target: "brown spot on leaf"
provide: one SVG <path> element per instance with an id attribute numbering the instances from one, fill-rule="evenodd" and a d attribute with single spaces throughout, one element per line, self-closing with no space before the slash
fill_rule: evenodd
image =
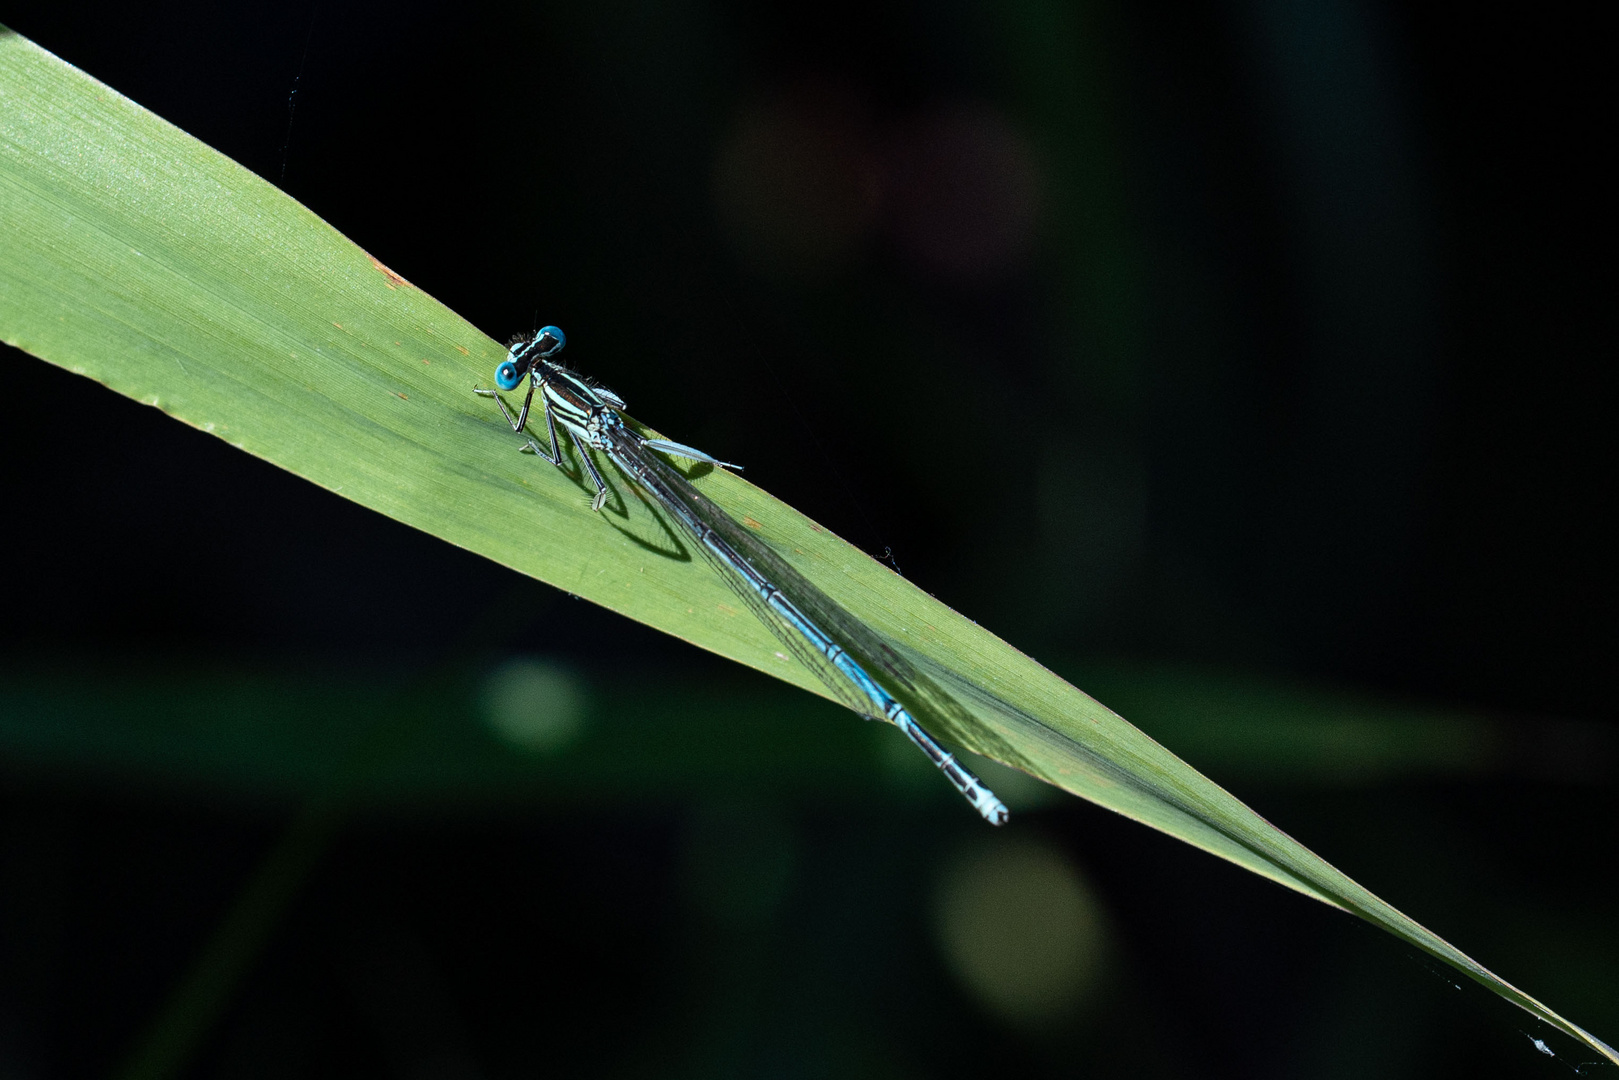
<path id="1" fill-rule="evenodd" d="M 755 530 L 762 529 L 762 523 L 750 516 L 745 515 L 742 520 L 744 525 Z"/>
<path id="2" fill-rule="evenodd" d="M 463 347 L 456 345 L 458 346 L 453 346 L 464 355 L 470 355 L 469 350 Z"/>
<path id="3" fill-rule="evenodd" d="M 719 611 L 729 616 L 735 616 L 741 614 L 738 610 L 731 606 L 723 603 L 719 603 L 715 605 Z"/>
<path id="4" fill-rule="evenodd" d="M 412 287 L 410 282 L 386 266 L 373 256 L 367 253 L 367 257 L 375 269 L 384 275 L 386 285 L 391 289 L 396 289 L 401 286 Z"/>
<path id="5" fill-rule="evenodd" d="M 393 390 L 392 394 L 402 400 L 408 400 L 408 396 L 402 393 Z"/>

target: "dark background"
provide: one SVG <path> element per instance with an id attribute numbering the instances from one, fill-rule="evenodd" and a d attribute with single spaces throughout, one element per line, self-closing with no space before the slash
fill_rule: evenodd
<path id="1" fill-rule="evenodd" d="M 4 23 L 272 181 L 494 337 L 552 322 L 569 331 L 569 360 L 626 396 L 638 418 L 748 468 L 748 476 L 1036 657 L 1065 673 L 1124 657 L 1137 673 L 1183 669 L 1456 712 L 1506 739 L 1478 768 L 1325 784 L 1279 774 L 1230 786 L 1267 817 L 1498 972 L 1609 1040 L 1619 1037 L 1610 559 L 1608 199 L 1606 49 L 1582 7 L 1236 3 L 745 4 L 612 2 L 515 10 L 423 5 L 9 5 Z M 682 1075 L 1555 1076 L 1592 1057 L 1358 923 L 1089 806 L 1064 801 L 1018 819 L 1090 883 L 1112 927 L 1107 992 L 1036 1030 L 1000 1019 L 951 978 L 923 914 L 937 869 L 977 836 L 957 807 L 762 789 L 735 805 L 720 790 L 644 801 L 618 795 L 295 815 L 296 799 L 134 778 L 82 746 L 39 758 L 0 749 L 0 1074 L 33 1077 L 114 1075 L 135 1058 L 204 946 L 277 851 L 295 867 L 203 1019 L 151 1075 Z M 0 639 L 8 679 L 83 686 L 108 670 L 361 672 L 379 687 L 521 651 L 549 657 L 599 684 L 625 678 L 793 704 L 752 675 L 372 514 L 66 372 L 6 350 Z M 785 875 L 747 919 L 715 916 L 691 876 L 705 851 L 729 852 L 740 880 Z"/>

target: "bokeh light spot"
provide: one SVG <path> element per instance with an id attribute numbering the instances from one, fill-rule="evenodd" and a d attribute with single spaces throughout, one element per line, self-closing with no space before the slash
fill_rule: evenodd
<path id="1" fill-rule="evenodd" d="M 559 751 L 575 740 L 582 731 L 588 706 L 588 693 L 576 674 L 560 664 L 531 657 L 519 657 L 508 661 L 491 672 L 484 684 L 481 696 L 482 714 L 492 730 L 509 745 L 534 753 L 549 753 Z"/>
<path id="2" fill-rule="evenodd" d="M 935 930 L 948 964 L 969 993 L 992 1012 L 1021 1027 L 1048 1027 L 1077 1015 L 1094 999 L 1106 965 L 1106 926 L 1101 906 L 1079 871 L 1060 851 L 1038 840 L 1016 839 L 969 847 L 950 861 L 939 881 L 934 901 Z"/>

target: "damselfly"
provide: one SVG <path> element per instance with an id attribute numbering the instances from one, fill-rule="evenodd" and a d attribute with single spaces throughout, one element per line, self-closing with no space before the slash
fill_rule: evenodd
<path id="1" fill-rule="evenodd" d="M 499 391 L 516 391 L 527 379 L 528 391 L 515 418 L 497 390 L 474 388 L 477 394 L 493 398 L 512 429 L 526 438 L 523 448 L 564 469 L 558 425 L 574 440 L 595 490 L 591 509 L 600 511 L 610 493 L 589 452 L 598 449 L 682 527 L 722 578 L 772 632 L 843 704 L 867 719 L 883 719 L 899 728 L 991 824 L 1001 825 L 1009 818 L 1005 805 L 922 728 L 909 709 L 961 716 L 960 706 L 863 623 L 788 565 L 780 555 L 723 511 L 655 451 L 717 467 L 739 468 L 687 445 L 640 436 L 619 415 L 625 404 L 616 394 L 561 367 L 555 359 L 567 340 L 560 329 L 548 325 L 535 335 L 516 338 L 494 376 Z M 549 440 L 548 450 L 525 429 L 536 391 L 540 394 Z"/>

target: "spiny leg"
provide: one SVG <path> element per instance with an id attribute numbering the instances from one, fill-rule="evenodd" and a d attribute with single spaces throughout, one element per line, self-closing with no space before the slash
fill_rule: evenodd
<path id="1" fill-rule="evenodd" d="M 545 407 L 545 412 L 551 447 L 551 454 L 546 454 L 539 444 L 532 436 L 528 437 L 526 445 L 519 450 L 530 450 L 560 469 L 563 467 L 554 415 L 548 403 Z"/>
<path id="2" fill-rule="evenodd" d="M 514 420 L 502 398 L 497 390 L 487 390 L 474 386 L 474 393 L 483 396 L 492 397 L 514 432 L 522 433 L 529 413 L 532 400 L 537 386 L 531 379 L 529 389 L 518 417 Z"/>
<path id="3" fill-rule="evenodd" d="M 519 449 L 532 452 L 561 470 L 566 471 L 561 452 L 554 414 L 548 403 L 544 407 L 551 448 L 549 455 L 532 435 L 527 436 L 525 445 Z M 588 448 L 577 436 L 573 436 L 575 444 L 579 450 L 582 461 L 597 490 L 592 502 L 592 510 L 599 511 L 604 504 L 608 494 L 608 489 L 589 455 Z M 525 401 L 524 414 L 528 411 Z M 488 394 L 493 392 L 479 391 Z"/>
<path id="4" fill-rule="evenodd" d="M 587 445 L 576 436 L 574 441 L 585 467 L 597 489 L 591 505 L 592 511 L 600 511 L 604 505 L 609 492 L 592 459 Z"/>

